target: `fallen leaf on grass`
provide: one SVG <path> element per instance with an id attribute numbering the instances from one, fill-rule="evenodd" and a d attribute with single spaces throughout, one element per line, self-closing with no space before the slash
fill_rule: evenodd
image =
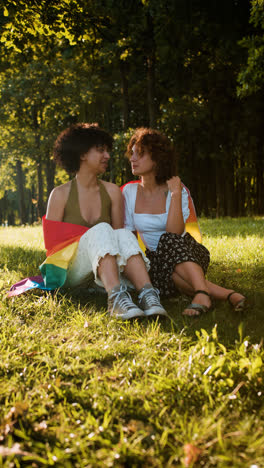
<path id="1" fill-rule="evenodd" d="M 183 448 L 185 456 L 184 461 L 184 465 L 185 467 L 189 467 L 189 466 L 197 461 L 202 452 L 201 449 L 190 443 L 186 444 L 185 444 Z"/>
<path id="2" fill-rule="evenodd" d="M 27 402 L 20 401 L 22 402 L 16 402 L 14 406 L 13 406 L 5 417 L 5 420 L 9 420 L 18 416 L 21 416 L 28 410 L 29 406 Z"/>
<path id="3" fill-rule="evenodd" d="M 140 430 L 144 430 L 145 425 L 144 424 L 142 421 L 138 420 L 131 419 L 128 423 L 127 425 L 127 429 L 131 432 L 134 433 L 140 431 Z"/>
<path id="4" fill-rule="evenodd" d="M 14 422 L 9 422 L 1 426 L 0 427 L 0 441 L 3 441 L 4 439 L 12 429 L 12 428 L 16 421 L 12 421 Z"/>
<path id="5" fill-rule="evenodd" d="M 16 424 L 18 416 L 22 416 L 28 409 L 29 406 L 27 402 L 20 401 L 22 402 L 16 402 L 14 406 L 12 407 L 4 418 L 4 422 L 0 427 L 0 441 L 3 441 L 6 435 L 13 430 L 13 426 Z"/>
<path id="6" fill-rule="evenodd" d="M 20 444 L 18 443 L 16 443 L 11 447 L 0 446 L 0 456 L 5 456 L 18 455 L 31 455 L 31 453 L 24 451 L 20 449 Z"/>
<path id="7" fill-rule="evenodd" d="M 28 353 L 24 352 L 20 355 L 27 357 L 31 357 L 39 353 L 37 352 L 39 351 L 33 351 L 31 352 L 26 352 Z"/>

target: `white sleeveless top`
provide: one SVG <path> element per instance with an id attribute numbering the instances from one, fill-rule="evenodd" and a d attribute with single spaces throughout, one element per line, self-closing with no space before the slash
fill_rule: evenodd
<path id="1" fill-rule="evenodd" d="M 125 228 L 139 233 L 142 240 L 148 249 L 154 251 L 157 249 L 158 243 L 161 235 L 166 232 L 167 219 L 171 200 L 171 193 L 169 190 L 166 200 L 166 213 L 156 214 L 135 213 L 135 207 L 138 187 L 139 183 L 133 183 L 125 186 L 123 190 L 123 194 L 125 199 Z M 182 191 L 182 210 L 184 222 L 185 223 L 189 216 L 188 197 L 187 191 L 183 186 Z"/>

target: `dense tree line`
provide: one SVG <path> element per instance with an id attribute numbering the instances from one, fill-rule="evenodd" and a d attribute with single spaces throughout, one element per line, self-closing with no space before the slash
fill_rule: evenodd
<path id="1" fill-rule="evenodd" d="M 47 0 L 40 2 L 33 0 L 6 0 L 0 9 L 1 44 L 0 55 L 0 131 L 0 223 L 35 222 L 45 213 L 47 197 L 54 185 L 66 180 L 68 176 L 61 170 L 55 168 L 52 158 L 53 142 L 60 131 L 71 123 L 80 121 L 97 122 L 115 136 L 113 155 L 107 177 L 121 185 L 132 177 L 124 154 L 126 143 L 133 128 L 140 126 L 152 126 L 164 131 L 174 142 L 178 150 L 178 164 L 181 177 L 193 194 L 198 213 L 210 216 L 264 214 L 264 134 L 263 129 L 264 99 L 264 5 L 263 0 L 158 0 Z"/>

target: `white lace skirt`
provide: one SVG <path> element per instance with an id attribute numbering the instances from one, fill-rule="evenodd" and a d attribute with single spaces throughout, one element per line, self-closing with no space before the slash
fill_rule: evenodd
<path id="1" fill-rule="evenodd" d="M 64 287 L 74 287 L 90 281 L 95 281 L 98 286 L 104 286 L 97 275 L 97 269 L 101 258 L 108 254 L 116 257 L 121 283 L 131 285 L 131 284 L 122 274 L 129 258 L 134 255 L 141 254 L 148 271 L 151 264 L 142 251 L 134 234 L 130 231 L 126 229 L 122 229 L 114 230 L 108 223 L 99 223 L 88 230 L 80 239 L 77 251 L 70 263 L 67 274 L 67 278 Z"/>

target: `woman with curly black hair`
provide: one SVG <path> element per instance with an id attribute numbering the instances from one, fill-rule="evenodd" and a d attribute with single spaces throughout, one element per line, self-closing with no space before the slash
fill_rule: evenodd
<path id="1" fill-rule="evenodd" d="M 199 315 L 210 310 L 212 305 L 211 298 L 225 300 L 227 298 L 236 311 L 242 310 L 246 302 L 244 296 L 232 290 L 221 287 L 208 281 L 205 276 L 210 260 L 210 255 L 207 249 L 193 238 L 185 229 L 185 224 L 189 214 L 188 192 L 178 176 L 176 176 L 176 153 L 171 141 L 157 130 L 146 128 L 138 128 L 132 136 L 127 147 L 127 154 L 130 159 L 133 174 L 140 177 L 139 183 L 126 185 L 122 191 L 125 198 L 125 227 L 140 234 L 146 246 L 146 255 L 150 261 L 151 267 L 149 272 L 153 285 L 159 289 L 161 294 L 169 296 L 181 291 L 193 297 L 192 303 L 182 313 L 186 315 Z"/>
<path id="2" fill-rule="evenodd" d="M 141 250 L 135 237 L 130 231 L 123 228 L 123 201 L 121 191 L 115 184 L 101 180 L 97 177 L 105 172 L 110 157 L 109 152 L 112 147 L 112 137 L 96 124 L 85 123 L 73 125 L 62 132 L 56 140 L 54 148 L 54 160 L 74 176 L 70 181 L 53 189 L 49 197 L 46 218 L 51 221 L 57 221 L 87 227 L 87 231 L 82 236 L 79 241 L 78 249 L 71 259 L 64 287 L 74 287 L 93 278 L 97 284 L 103 285 L 108 294 L 108 309 L 111 314 L 123 320 L 148 315 L 168 315 L 160 303 L 158 293 L 152 286 L 147 271 L 148 261 Z M 127 290 L 127 285 L 132 283 L 139 293 L 139 307 L 134 304 Z"/>

